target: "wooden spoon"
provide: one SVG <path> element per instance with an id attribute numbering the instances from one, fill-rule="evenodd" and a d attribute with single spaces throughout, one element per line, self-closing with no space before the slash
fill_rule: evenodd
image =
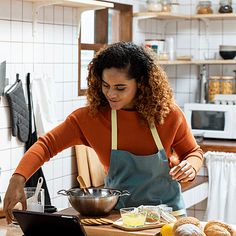
<path id="1" fill-rule="evenodd" d="M 82 177 L 83 176 L 78 176 L 77 179 L 78 183 L 79 181 L 80 187 L 83 191 L 85 195 L 90 195 L 90 193 L 87 187 L 86 186 L 86 185 Z"/>

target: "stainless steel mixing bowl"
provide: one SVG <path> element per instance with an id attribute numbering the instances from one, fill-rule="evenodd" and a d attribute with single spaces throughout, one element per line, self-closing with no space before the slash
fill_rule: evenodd
<path id="1" fill-rule="evenodd" d="M 79 188 L 71 188 L 73 189 L 65 190 L 59 190 L 58 193 L 62 195 L 67 196 L 69 201 L 73 208 L 77 211 L 82 215 L 89 216 L 100 216 L 108 214 L 114 208 L 118 201 L 120 196 L 126 195 L 130 195 L 130 194 L 127 190 L 121 191 L 112 189 L 102 188 L 89 188 L 89 194 L 85 194 L 83 190 Z"/>

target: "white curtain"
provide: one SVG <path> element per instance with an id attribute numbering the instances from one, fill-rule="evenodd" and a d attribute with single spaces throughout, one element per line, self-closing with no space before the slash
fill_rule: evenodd
<path id="1" fill-rule="evenodd" d="M 230 224 L 236 224 L 236 212 L 235 208 L 236 200 L 236 153 L 211 152 L 207 152 L 205 155 L 206 161 L 206 165 L 208 170 L 209 182 L 209 189 L 207 207 L 205 218 L 206 221 L 211 220 L 220 220 Z"/>

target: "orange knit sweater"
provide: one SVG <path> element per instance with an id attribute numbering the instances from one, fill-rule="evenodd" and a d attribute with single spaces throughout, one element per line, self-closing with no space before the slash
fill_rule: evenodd
<path id="1" fill-rule="evenodd" d="M 45 136 L 39 137 L 38 141 L 26 152 L 15 171 L 15 173 L 21 174 L 27 179 L 46 161 L 64 149 L 76 145 L 83 144 L 92 147 L 96 152 L 106 171 L 109 169 L 111 146 L 111 113 L 110 109 L 104 112 L 100 112 L 94 117 L 88 114 L 88 107 L 84 107 L 76 110 L 68 116 L 66 120 L 58 126 L 46 134 Z M 203 161 L 203 152 L 197 144 L 188 126 L 184 114 L 177 105 L 169 114 L 166 118 L 164 124 L 156 126 L 161 140 L 168 157 L 172 156 L 173 148 L 180 160 L 188 159 L 197 172 L 201 166 Z M 158 151 L 149 128 L 140 118 L 137 112 L 131 111 L 119 110 L 117 112 L 118 134 L 118 149 L 128 151 L 137 155 L 150 155 Z"/>

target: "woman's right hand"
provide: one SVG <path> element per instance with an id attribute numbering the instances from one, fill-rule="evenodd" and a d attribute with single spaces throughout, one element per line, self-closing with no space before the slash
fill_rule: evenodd
<path id="1" fill-rule="evenodd" d="M 4 200 L 3 210 L 6 216 L 6 220 L 9 225 L 13 220 L 14 218 L 12 212 L 13 208 L 15 207 L 17 203 L 21 203 L 23 209 L 26 209 L 26 200 L 24 190 L 25 183 L 26 179 L 21 175 L 17 174 L 14 174 L 11 178 L 5 195 Z"/>

